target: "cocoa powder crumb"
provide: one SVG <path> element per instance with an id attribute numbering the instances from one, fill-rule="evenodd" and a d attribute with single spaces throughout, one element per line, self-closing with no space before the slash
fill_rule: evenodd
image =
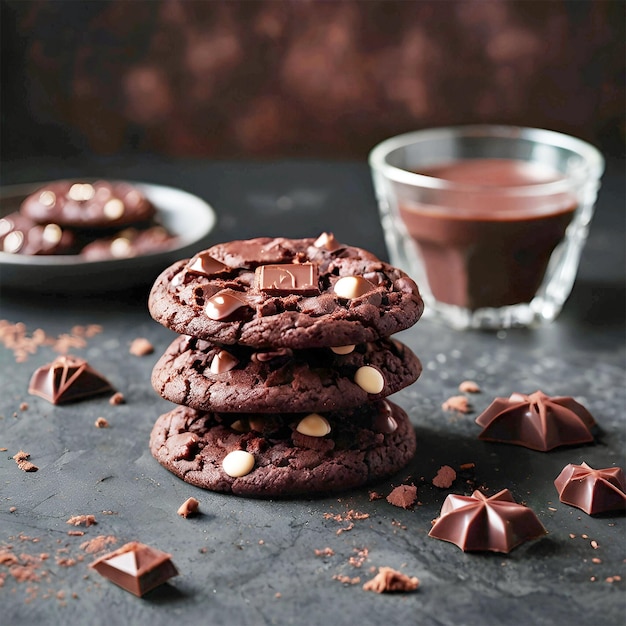
<path id="1" fill-rule="evenodd" d="M 192 516 L 198 513 L 199 509 L 199 501 L 193 497 L 189 497 L 178 509 L 177 514 L 185 518 Z"/>
<path id="2" fill-rule="evenodd" d="M 415 577 L 410 577 L 389 567 L 379 567 L 378 574 L 363 585 L 363 589 L 367 591 L 373 591 L 377 593 L 396 592 L 403 592 L 412 591 L 418 588 L 419 584 L 419 580 Z"/>
<path id="3" fill-rule="evenodd" d="M 87 527 L 97 524 L 96 519 L 94 515 L 89 514 L 87 515 L 79 515 L 70 517 L 65 523 L 70 524 L 76 526 L 83 525 Z"/>
<path id="4" fill-rule="evenodd" d="M 336 574 L 332 576 L 334 580 L 337 580 L 343 584 L 350 585 L 354 585 L 359 584 L 361 580 L 360 577 L 351 577 L 344 575 Z"/>
<path id="5" fill-rule="evenodd" d="M 81 549 L 89 554 L 92 554 L 104 550 L 108 546 L 117 542 L 117 537 L 101 535 L 82 543 L 80 546 Z"/>
<path id="6" fill-rule="evenodd" d="M 476 382 L 470 380 L 466 380 L 461 382 L 459 386 L 459 391 L 466 393 L 480 393 L 481 390 L 479 386 Z"/>
<path id="7" fill-rule="evenodd" d="M 456 471 L 451 467 L 446 465 L 441 467 L 432 481 L 432 484 L 436 487 L 444 489 L 451 487 L 452 484 L 456 478 Z"/>
<path id="8" fill-rule="evenodd" d="M 333 549 L 329 547 L 326 547 L 322 549 L 316 549 L 314 550 L 315 556 L 320 557 L 329 557 L 334 555 L 335 553 Z"/>
<path id="9" fill-rule="evenodd" d="M 119 405 L 124 403 L 125 401 L 124 395 L 120 392 L 115 392 L 109 399 L 109 404 L 114 405 Z"/>
<path id="10" fill-rule="evenodd" d="M 12 457 L 16 462 L 17 466 L 24 472 L 36 472 L 39 468 L 31 462 L 27 460 L 30 456 L 30 454 L 21 450 Z"/>
<path id="11" fill-rule="evenodd" d="M 452 411 L 465 414 L 471 412 L 471 407 L 468 400 L 465 396 L 452 396 L 445 401 L 440 407 L 445 411 Z"/>
<path id="12" fill-rule="evenodd" d="M 150 341 L 145 338 L 137 338 L 132 341 L 129 351 L 131 355 L 138 356 L 145 356 L 154 353 L 154 348 Z"/>
<path id="13" fill-rule="evenodd" d="M 417 499 L 417 487 L 414 485 L 400 485 L 392 490 L 386 499 L 388 503 L 402 508 L 407 509 L 413 506 Z"/>

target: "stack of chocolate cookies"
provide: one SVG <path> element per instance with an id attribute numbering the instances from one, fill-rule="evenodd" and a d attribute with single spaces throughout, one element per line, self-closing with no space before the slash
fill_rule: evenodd
<path id="1" fill-rule="evenodd" d="M 153 368 L 152 383 L 158 394 L 179 406 L 158 418 L 149 440 L 152 453 L 163 466 L 190 484 L 216 491 L 267 498 L 329 493 L 365 485 L 394 474 L 407 464 L 416 451 L 415 432 L 404 410 L 385 398 L 416 381 L 422 371 L 418 358 L 392 335 L 417 323 L 424 307 L 415 282 L 401 271 L 362 249 L 339 244 L 330 233 L 315 239 L 260 238 L 219 244 L 166 268 L 157 279 L 148 298 L 152 318 L 179 334 Z"/>

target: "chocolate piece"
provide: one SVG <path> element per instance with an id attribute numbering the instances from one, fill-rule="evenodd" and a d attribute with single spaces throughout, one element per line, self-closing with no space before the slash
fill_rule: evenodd
<path id="1" fill-rule="evenodd" d="M 594 438 L 590 430 L 596 422 L 587 409 L 570 397 L 550 397 L 540 391 L 527 395 L 515 393 L 508 398 L 496 398 L 486 410 L 476 418 L 476 423 L 484 427 L 478 439 L 524 446 L 537 451 L 548 451 L 560 446 L 585 444 L 593 442 Z"/>
<path id="2" fill-rule="evenodd" d="M 234 292 L 222 291 L 210 298 L 205 309 L 206 314 L 210 319 L 220 321 L 229 319 L 236 313 L 247 306 L 245 301 L 242 296 L 238 295 Z"/>
<path id="3" fill-rule="evenodd" d="M 177 509 L 177 514 L 185 518 L 192 516 L 197 514 L 199 510 L 199 502 L 195 497 L 190 497 Z"/>
<path id="4" fill-rule="evenodd" d="M 229 272 L 231 268 L 213 257 L 209 253 L 205 251 L 198 254 L 192 258 L 187 266 L 187 271 L 196 274 L 210 277 Z"/>
<path id="5" fill-rule="evenodd" d="M 120 548 L 97 559 L 89 565 L 100 574 L 125 590 L 139 597 L 164 583 L 171 578 L 179 574 L 171 559 L 171 555 L 141 543 L 137 542 L 130 542 Z"/>
<path id="6" fill-rule="evenodd" d="M 293 293 L 308 296 L 313 296 L 319 294 L 318 279 L 318 265 L 313 263 L 303 263 L 299 264 L 261 265 L 255 269 L 255 283 L 257 289 L 268 294 L 284 296 Z"/>
<path id="7" fill-rule="evenodd" d="M 64 403 L 101 394 L 113 390 L 111 384 L 82 358 L 68 355 L 56 357 L 53 362 L 39 368 L 33 373 L 29 385 L 28 392 L 33 395 L 37 395 L 54 404 Z"/>
<path id="8" fill-rule="evenodd" d="M 595 469 L 583 462 L 581 465 L 569 464 L 564 468 L 554 482 L 561 502 L 578 508 L 590 515 L 614 511 L 626 511 L 626 480 L 622 468 L 618 467 Z"/>
<path id="9" fill-rule="evenodd" d="M 504 489 L 489 498 L 476 489 L 471 497 L 455 494 L 448 495 L 442 507 L 440 515 L 429 532 L 429 536 L 453 543 L 464 551 L 490 551 L 507 553 L 523 542 L 542 536 L 547 532 L 531 508 L 516 503 L 508 489 Z"/>

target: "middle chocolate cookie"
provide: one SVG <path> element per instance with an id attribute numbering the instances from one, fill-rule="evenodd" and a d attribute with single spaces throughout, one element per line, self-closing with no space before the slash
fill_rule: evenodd
<path id="1" fill-rule="evenodd" d="M 340 346 L 329 348 L 259 350 L 239 345 L 222 346 L 184 335 L 175 339 L 154 367 L 152 375 L 153 388 L 164 398 L 174 403 L 205 411 L 226 412 L 302 412 L 334 410 L 353 407 L 389 396 L 416 381 L 422 370 L 421 362 L 408 347 L 393 338 L 351 346 Z"/>

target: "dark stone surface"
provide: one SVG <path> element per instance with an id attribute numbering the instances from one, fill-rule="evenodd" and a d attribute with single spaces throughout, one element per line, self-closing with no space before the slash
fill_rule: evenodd
<path id="1" fill-rule="evenodd" d="M 38 569 L 40 581 L 18 582 L 1 563 L 0 575 L 7 574 L 0 592 L 2 624 L 350 624 L 622 624 L 626 608 L 625 516 L 591 516 L 560 502 L 553 481 L 565 465 L 584 461 L 595 468 L 625 464 L 624 204 L 623 163 L 608 171 L 575 289 L 560 318 L 549 327 L 493 333 L 452 331 L 426 319 L 399 336 L 421 359 L 425 369 L 417 383 L 392 398 L 410 414 L 418 436 L 418 455 L 405 472 L 372 488 L 386 496 L 396 484 L 415 482 L 420 504 L 406 511 L 381 500 L 369 501 L 368 488 L 316 500 L 259 501 L 206 492 L 187 485 L 161 467 L 149 454 L 148 437 L 156 417 L 172 407 L 149 386 L 151 368 L 174 336 L 149 318 L 146 306 L 147 290 L 79 296 L 2 293 L 0 319 L 24 323 L 29 333 L 40 327 L 51 337 L 70 332 L 74 325 L 101 324 L 103 331 L 72 352 L 84 357 L 126 396 L 126 404 L 111 406 L 105 397 L 57 407 L 26 393 L 30 374 L 57 354 L 47 345 L 17 364 L 12 351 L 0 346 L 0 471 L 0 549 L 11 544 L 14 555 L 51 555 Z M 2 184 L 94 173 L 173 185 L 205 197 L 221 218 L 208 243 L 261 235 L 310 236 L 332 229 L 339 239 L 386 255 L 367 167 L 361 163 L 296 163 L 110 162 L 91 164 L 5 164 Z M 537 391 L 574 396 L 592 412 L 600 427 L 595 444 L 543 453 L 514 446 L 480 442 L 474 418 L 497 396 Z M 533 509 L 549 533 L 543 538 L 524 544 L 507 555 L 464 553 L 455 546 L 426 536 L 448 492 L 469 493 L 475 487 L 485 487 L 491 495 L 504 488 Z M 101 553 L 87 554 L 80 544 L 101 535 L 117 537 L 115 548 L 135 539 L 170 553 L 181 575 L 140 600 L 109 583 L 87 567 Z M 361 590 L 378 566 L 390 566 L 422 581 L 417 592 L 391 596 Z M 477 380 L 483 392 L 470 397 L 475 411 L 465 416 L 442 411 L 441 405 L 465 379 Z M 430 483 L 442 464 L 458 467 L 473 462 L 476 468 L 462 472 L 450 489 L 438 489 Z M 190 495 L 200 500 L 201 516 L 185 519 L 175 513 Z M 147 337 L 156 351 L 140 358 L 128 353 L 134 338 Z M 22 473 L 11 457 L 23 448 L 39 471 Z M 348 522 L 327 517 L 352 510 L 370 515 L 345 532 Z M 72 515 L 95 514 L 97 525 L 76 528 L 65 523 Z M 360 569 L 348 561 L 365 547 L 369 554 Z M 343 585 L 334 576 L 361 577 L 361 585 Z M 334 556 L 316 557 L 315 549 L 333 548 Z M 111 423 L 108 429 L 93 426 L 100 415 Z M 68 536 L 72 530 L 83 530 L 85 536 Z M 60 558 L 78 559 L 69 567 Z"/>

